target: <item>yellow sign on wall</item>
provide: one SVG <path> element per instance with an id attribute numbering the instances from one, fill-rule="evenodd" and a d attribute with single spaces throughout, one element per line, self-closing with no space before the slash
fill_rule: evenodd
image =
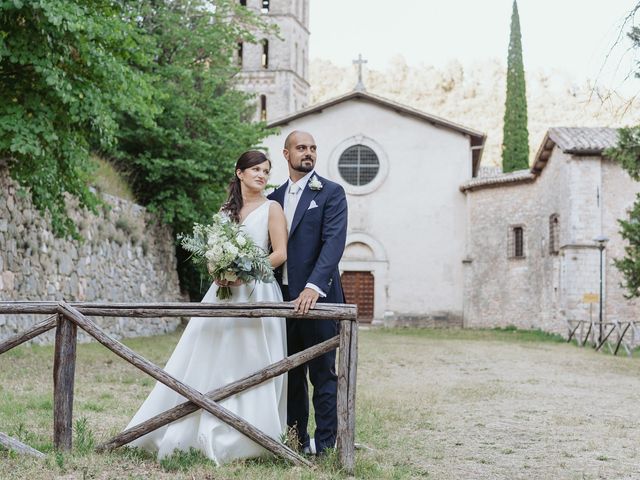
<path id="1" fill-rule="evenodd" d="M 583 296 L 583 303 L 591 304 L 594 303 L 598 303 L 599 301 L 599 295 L 596 293 L 585 293 Z"/>

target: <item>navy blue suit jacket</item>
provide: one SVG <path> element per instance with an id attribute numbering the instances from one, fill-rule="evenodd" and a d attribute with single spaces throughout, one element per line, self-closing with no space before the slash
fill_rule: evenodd
<path id="1" fill-rule="evenodd" d="M 290 299 L 297 298 L 307 283 L 312 283 L 328 295 L 318 301 L 332 303 L 345 303 L 338 266 L 345 248 L 347 227 L 347 204 L 344 190 L 340 185 L 313 173 L 322 184 L 321 190 L 312 190 L 308 182 L 299 200 L 293 219 L 289 235 L 287 251 L 288 283 Z M 284 209 L 284 200 L 289 182 L 285 183 L 269 195 L 269 199 L 277 201 Z M 278 283 L 282 282 L 282 266 L 275 273 Z M 313 201 L 317 206 L 309 209 Z"/>

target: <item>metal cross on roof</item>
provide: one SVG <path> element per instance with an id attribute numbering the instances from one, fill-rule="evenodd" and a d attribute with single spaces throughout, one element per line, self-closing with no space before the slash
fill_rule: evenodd
<path id="1" fill-rule="evenodd" d="M 367 63 L 368 63 L 368 61 L 364 59 L 363 59 L 361 54 L 359 54 L 358 59 L 354 60 L 353 59 L 353 64 L 358 66 L 358 81 L 356 85 L 355 90 L 362 91 L 366 90 L 365 86 L 364 86 L 362 73 L 363 71 L 363 65 Z"/>

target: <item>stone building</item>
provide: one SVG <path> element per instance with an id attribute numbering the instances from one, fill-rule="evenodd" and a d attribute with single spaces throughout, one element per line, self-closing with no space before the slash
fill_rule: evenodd
<path id="1" fill-rule="evenodd" d="M 309 28 L 309 0 L 240 0 L 241 4 L 263 16 L 267 23 L 277 26 L 278 34 L 261 35 L 257 43 L 238 43 L 237 59 L 241 68 L 237 81 L 240 90 L 255 94 L 256 98 L 256 109 L 254 119 L 270 121 L 282 117 L 306 107 L 309 99 L 308 60 Z"/>
<path id="2" fill-rule="evenodd" d="M 347 245 L 341 266 L 345 291 L 349 300 L 359 305 L 361 321 L 383 320 L 392 325 L 463 325 L 463 262 L 466 252 L 468 225 L 466 198 L 457 188 L 477 173 L 485 137 L 480 132 L 366 92 L 356 90 L 338 98 L 307 108 L 270 124 L 281 131 L 263 141 L 272 161 L 272 183 L 282 183 L 287 177 L 287 166 L 281 152 L 286 134 L 295 129 L 312 132 L 318 145 L 317 173 L 336 181 L 345 188 L 349 205 L 349 220 Z"/>
<path id="3" fill-rule="evenodd" d="M 620 166 L 603 156 L 603 151 L 617 143 L 617 131 L 609 128 L 550 128 L 540 147 L 531 169 L 522 171 L 469 180 L 460 187 L 467 197 L 469 240 L 465 259 L 464 310 L 465 325 L 475 327 L 515 325 L 521 328 L 537 328 L 564 334 L 567 330 L 566 320 L 597 320 L 599 315 L 600 278 L 602 273 L 603 299 L 603 320 L 634 320 L 640 312 L 637 303 L 624 298 L 621 274 L 611 261 L 624 255 L 624 245 L 617 220 L 627 218 L 640 187 Z M 609 238 L 604 246 L 601 272 L 599 245 L 595 238 Z"/>

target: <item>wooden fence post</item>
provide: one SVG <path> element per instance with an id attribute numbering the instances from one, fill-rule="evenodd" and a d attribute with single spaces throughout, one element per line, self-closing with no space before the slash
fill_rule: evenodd
<path id="1" fill-rule="evenodd" d="M 74 380 L 76 357 L 77 328 L 74 322 L 70 321 L 59 313 L 57 320 L 53 374 L 54 386 L 54 447 L 58 450 L 70 450 L 72 446 L 72 421 L 74 386 Z"/>
<path id="2" fill-rule="evenodd" d="M 356 321 L 342 320 L 340 324 L 340 342 L 338 376 L 338 413 L 337 447 L 340 463 L 347 473 L 353 474 L 355 467 L 355 399 L 357 352 L 357 330 L 358 326 Z"/>

